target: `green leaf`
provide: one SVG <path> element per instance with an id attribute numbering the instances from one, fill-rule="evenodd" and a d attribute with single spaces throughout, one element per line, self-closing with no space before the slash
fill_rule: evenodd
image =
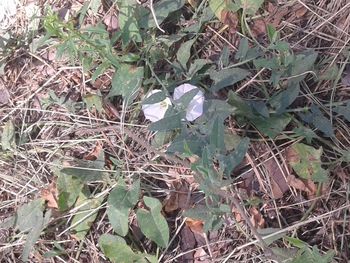
<path id="1" fill-rule="evenodd" d="M 240 7 L 240 6 L 231 1 L 223 0 L 209 0 L 209 6 L 213 12 L 214 12 L 216 17 L 222 22 L 226 22 L 224 20 L 224 16 L 225 12 L 237 12 Z"/>
<path id="2" fill-rule="evenodd" d="M 190 57 L 191 53 L 191 48 L 194 43 L 196 40 L 196 38 L 194 38 L 192 39 L 187 41 L 182 44 L 178 50 L 176 55 L 179 62 L 184 69 L 187 69 L 187 63 Z"/>
<path id="3" fill-rule="evenodd" d="M 59 209 L 60 211 L 64 211 L 68 209 L 74 205 L 83 187 L 83 184 L 81 180 L 77 178 L 70 175 L 64 174 L 59 174 L 57 181 L 58 197 L 58 203 Z"/>
<path id="4" fill-rule="evenodd" d="M 114 230 L 117 234 L 122 236 L 126 236 L 128 232 L 128 221 L 129 217 L 130 209 L 134 207 L 138 200 L 140 189 L 140 180 L 135 181 L 129 190 L 122 179 L 120 179 L 117 185 L 111 192 L 108 198 L 107 205 L 108 203 L 107 214 L 110 222 Z"/>
<path id="5" fill-rule="evenodd" d="M 130 263 L 139 262 L 139 261 L 142 257 L 131 250 L 131 248 L 126 244 L 124 239 L 120 237 L 108 234 L 103 234 L 99 239 L 99 246 L 101 247 L 102 251 L 112 262 L 117 263 Z"/>
<path id="6" fill-rule="evenodd" d="M 44 208 L 44 200 L 38 199 L 31 202 L 20 207 L 17 212 L 15 218 L 16 219 L 15 224 L 16 228 L 23 232 L 28 232 L 27 237 L 25 245 L 22 254 L 21 258 L 23 261 L 27 261 L 29 257 L 30 252 L 33 248 L 33 247 L 40 235 L 42 231 L 48 223 L 51 216 L 51 210 L 46 212 L 44 216 L 43 212 Z"/>
<path id="7" fill-rule="evenodd" d="M 152 123 L 148 126 L 148 129 L 151 131 L 168 131 L 183 127 L 182 126 L 182 123 L 181 118 L 183 115 L 183 113 L 180 113 L 165 117 L 164 118 Z"/>
<path id="8" fill-rule="evenodd" d="M 312 139 L 317 138 L 317 134 L 316 136 L 315 132 L 308 128 L 303 126 L 299 126 L 301 127 L 294 128 L 293 131 L 297 136 L 301 136 L 305 138 L 307 142 L 307 143 L 311 144 Z"/>
<path id="9" fill-rule="evenodd" d="M 166 99 L 166 97 L 167 97 L 165 92 L 163 91 L 159 91 L 161 92 L 157 92 L 146 98 L 142 101 L 142 105 L 149 105 L 153 104 L 158 103 Z"/>
<path id="10" fill-rule="evenodd" d="M 3 128 L 3 130 L 1 136 L 1 146 L 4 151 L 7 150 L 13 149 L 14 146 L 15 148 L 15 128 L 13 122 L 10 120 L 6 122 Z"/>
<path id="11" fill-rule="evenodd" d="M 138 209 L 137 213 L 137 217 L 138 223 L 143 234 L 148 238 L 153 241 L 159 246 L 165 248 L 169 241 L 169 229 L 166 220 L 161 213 L 162 206 L 161 202 L 157 199 L 145 196 L 144 201 L 146 205 L 150 210 L 150 211 L 143 209 Z"/>
<path id="12" fill-rule="evenodd" d="M 141 42 L 142 38 L 140 32 L 138 18 L 138 9 L 137 11 L 138 3 L 134 0 L 117 0 L 119 11 L 118 17 L 119 19 L 119 25 L 121 29 L 122 34 L 121 36 L 123 43 L 124 46 L 128 44 L 130 41 Z"/>
<path id="13" fill-rule="evenodd" d="M 350 122 L 350 101 L 348 101 L 346 105 L 347 106 L 338 106 L 333 109 L 333 111 L 343 116 L 346 120 Z"/>
<path id="14" fill-rule="evenodd" d="M 121 64 L 120 68 L 117 71 L 114 75 L 112 81 L 112 87 L 107 97 L 111 97 L 119 95 L 123 96 L 123 98 L 129 105 L 133 101 L 136 96 L 138 91 L 141 86 L 144 74 L 144 67 L 137 67 L 126 64 Z"/>
<path id="15" fill-rule="evenodd" d="M 83 101 L 86 103 L 87 107 L 90 111 L 95 108 L 99 113 L 102 113 L 103 110 L 102 97 L 96 94 L 88 94 L 83 97 Z"/>
<path id="16" fill-rule="evenodd" d="M 239 68 L 229 68 L 218 71 L 214 71 L 210 73 L 210 78 L 214 81 L 213 85 L 210 89 L 214 92 L 216 92 L 223 88 L 234 84 L 246 78 L 246 77 L 250 75 L 249 71 Z"/>
<path id="17" fill-rule="evenodd" d="M 239 143 L 235 149 L 233 153 L 229 154 L 228 156 L 222 157 L 219 159 L 220 163 L 220 166 L 223 166 L 226 175 L 229 176 L 232 172 L 242 161 L 248 149 L 250 141 L 249 138 L 243 138 Z"/>
<path id="18" fill-rule="evenodd" d="M 278 240 L 285 236 L 287 234 L 284 232 L 280 233 L 267 238 L 264 238 L 264 237 L 272 234 L 279 231 L 281 229 L 277 228 L 265 228 L 263 229 L 259 229 L 257 230 L 258 232 L 262 237 L 267 245 L 269 246 L 274 242 L 277 240 Z"/>
<path id="19" fill-rule="evenodd" d="M 302 54 L 298 55 L 294 63 L 291 71 L 290 76 L 296 76 L 292 78 L 289 80 L 295 83 L 295 82 L 299 82 L 305 78 L 307 74 L 302 74 L 313 69 L 315 63 L 318 56 L 318 53 L 312 50 L 310 50 Z"/>
<path id="20" fill-rule="evenodd" d="M 196 74 L 204 68 L 205 68 L 205 66 L 209 65 L 213 62 L 211 60 L 207 59 L 197 59 L 192 62 L 194 63 L 191 63 L 188 73 L 188 77 L 191 78 L 193 78 L 195 75 Z"/>
<path id="21" fill-rule="evenodd" d="M 287 108 L 289 106 L 293 103 L 299 94 L 300 90 L 300 87 L 298 82 L 296 85 L 290 86 L 285 90 L 273 96 L 269 101 L 270 105 L 274 107 L 276 109 L 276 113 L 279 114 L 283 114 Z"/>
<path id="22" fill-rule="evenodd" d="M 77 213 L 73 218 L 71 224 L 73 226 L 74 236 L 77 240 L 83 240 L 90 229 L 97 216 L 98 210 L 96 210 L 101 204 L 104 198 L 97 198 L 89 199 L 91 194 L 87 187 L 79 194 L 75 207 L 83 205 L 77 212 Z"/>
<path id="23" fill-rule="evenodd" d="M 222 150 L 225 148 L 224 141 L 224 128 L 223 121 L 221 121 L 219 117 L 217 117 L 214 122 L 210 136 L 210 145 L 217 149 L 218 150 Z"/>
<path id="24" fill-rule="evenodd" d="M 235 55 L 235 59 L 242 61 L 243 60 L 246 58 L 249 48 L 249 46 L 248 39 L 244 37 L 240 41 L 238 50 Z"/>
<path id="25" fill-rule="evenodd" d="M 237 4 L 241 4 L 240 5 L 246 15 L 254 15 L 262 5 L 264 2 L 264 0 L 237 0 Z"/>
<path id="26" fill-rule="evenodd" d="M 281 115 L 272 115 L 268 118 L 264 118 L 262 117 L 258 118 L 254 118 L 251 120 L 255 127 L 265 135 L 269 136 L 270 138 L 274 138 L 278 135 L 282 133 L 282 132 L 285 128 L 290 122 L 292 118 L 289 114 L 285 114 Z"/>
<path id="27" fill-rule="evenodd" d="M 325 136 L 329 137 L 333 137 L 335 136 L 332 124 L 328 118 L 326 118 L 317 106 L 313 104 L 312 106 L 311 104 L 311 112 L 304 114 L 303 113 L 299 114 L 303 121 L 312 125 L 319 130 L 324 133 Z"/>
<path id="28" fill-rule="evenodd" d="M 321 156 L 322 154 L 322 146 L 320 149 L 316 149 L 310 146 L 300 143 L 296 143 L 291 147 L 287 153 L 288 156 L 287 161 L 291 166 L 298 176 L 304 179 L 310 179 L 316 182 L 322 183 L 328 181 L 328 171 L 322 168 Z"/>
<path id="29" fill-rule="evenodd" d="M 156 15 L 157 21 L 159 25 L 173 12 L 180 9 L 186 2 L 186 0 L 164 0 L 156 2 L 153 6 L 154 10 L 154 12 Z M 143 16 L 139 19 L 140 23 L 141 26 L 145 28 L 152 28 L 156 26 L 154 19 L 150 11 L 148 10 L 143 13 Z"/>

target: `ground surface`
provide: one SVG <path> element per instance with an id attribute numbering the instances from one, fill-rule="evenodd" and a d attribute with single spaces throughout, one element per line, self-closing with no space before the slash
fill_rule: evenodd
<path id="1" fill-rule="evenodd" d="M 214 10 L 206 1 L 170 1 L 162 1 L 134 3 L 148 11 L 148 19 L 154 23 L 145 34 L 140 34 L 132 19 L 129 24 L 120 18 L 123 11 L 128 10 L 138 19 L 138 14 L 108 1 L 92 1 L 88 7 L 81 1 L 22 1 L 2 29 L 0 52 L 0 116 L 1 134 L 0 169 L 0 262 L 111 262 L 136 262 L 135 255 L 141 255 L 138 262 L 249 262 L 348 262 L 350 255 L 349 193 L 350 167 L 350 68 L 349 64 L 350 18 L 350 4 L 347 0 L 329 1 L 244 1 L 238 12 L 227 6 L 211 17 L 204 10 Z M 237 155 L 213 155 L 209 170 L 221 175 L 208 183 L 203 176 L 204 154 L 188 145 L 173 153 L 168 150 L 179 130 L 155 133 L 144 116 L 141 104 L 148 90 L 165 88 L 171 95 L 175 87 L 188 81 L 204 90 L 206 102 L 218 105 L 193 122 L 188 122 L 180 129 L 196 136 L 203 135 L 199 149 L 225 148 L 222 152 Z M 100 22 L 105 31 L 95 31 L 86 39 L 81 31 Z M 118 233 L 126 241 L 101 242 L 101 235 Z M 250 73 L 235 82 L 232 76 L 239 73 L 227 70 L 237 67 Z M 167 15 L 156 28 L 150 9 L 158 16 Z M 151 217 L 149 233 L 143 225 L 142 214 Z M 125 198 L 112 200 L 116 189 L 124 189 Z M 290 46 L 270 47 L 275 38 Z M 248 50 L 260 49 L 261 54 L 249 58 Z M 109 41 L 119 32 L 125 32 L 114 44 Z M 240 150 L 245 137 L 249 142 L 247 151 Z M 110 251 L 130 251 L 120 258 Z M 120 219 L 127 213 L 126 233 Z M 133 190 L 139 184 L 135 202 L 131 202 Z M 226 175 L 226 167 L 240 159 Z M 110 50 L 119 59 L 116 63 L 109 55 Z M 48 19 L 53 14 L 60 14 L 57 21 Z M 222 5 L 222 1 L 209 1 L 211 5 Z M 41 38 L 51 30 L 51 36 L 46 39 Z M 131 91 L 119 87 L 138 87 Z M 290 82 L 298 86 L 298 90 L 292 89 Z M 244 37 L 248 40 L 244 52 Z M 274 33 L 270 24 L 280 33 Z M 277 85 L 271 83 L 275 77 Z M 167 227 L 161 228 L 165 220 Z"/>

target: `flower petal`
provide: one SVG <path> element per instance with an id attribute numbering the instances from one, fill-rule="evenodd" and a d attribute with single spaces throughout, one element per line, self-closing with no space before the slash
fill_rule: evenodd
<path id="1" fill-rule="evenodd" d="M 194 89 L 198 89 L 198 92 L 193 98 L 190 102 L 187 108 L 186 113 L 186 119 L 189 121 L 193 121 L 199 117 L 203 114 L 204 94 L 201 90 L 199 90 L 196 86 L 189 84 L 186 83 L 179 86 L 174 90 L 173 99 L 176 100 L 180 99 L 184 94 Z"/>
<path id="2" fill-rule="evenodd" d="M 150 120 L 151 122 L 155 122 L 163 118 L 167 110 L 171 104 L 171 102 L 169 98 L 166 98 L 166 99 L 160 102 L 152 104 L 146 104 L 142 106 L 142 110 L 144 114 L 146 119 Z M 156 93 L 161 92 L 160 90 L 153 90 L 145 97 L 147 98 Z"/>

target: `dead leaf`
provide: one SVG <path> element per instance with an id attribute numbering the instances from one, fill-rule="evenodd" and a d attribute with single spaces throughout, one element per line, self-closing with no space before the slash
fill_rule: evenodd
<path id="1" fill-rule="evenodd" d="M 0 105 L 4 105 L 8 103 L 10 98 L 10 95 L 7 89 L 5 88 L 1 88 L 0 91 Z"/>
<path id="2" fill-rule="evenodd" d="M 251 31 L 255 38 L 260 38 L 266 35 L 266 22 L 263 18 L 254 20 L 251 26 Z"/>
<path id="3" fill-rule="evenodd" d="M 191 230 L 193 232 L 202 233 L 200 234 L 204 233 L 203 226 L 204 228 L 204 222 L 201 220 L 197 220 L 189 218 L 187 218 L 185 222 L 185 223 Z"/>
<path id="4" fill-rule="evenodd" d="M 294 8 L 294 13 L 297 18 L 300 18 L 304 16 L 307 12 L 308 11 L 306 7 L 302 5 L 298 6 L 297 4 Z"/>
<path id="5" fill-rule="evenodd" d="M 117 16 L 114 14 L 110 14 L 106 15 L 103 21 L 107 27 L 107 31 L 117 31 L 119 29 L 119 25 Z"/>
<path id="6" fill-rule="evenodd" d="M 292 174 L 289 174 L 287 178 L 288 183 L 290 186 L 307 193 L 306 194 L 310 200 L 316 196 L 317 188 L 314 182 L 310 180 L 304 180 L 297 178 Z"/>
<path id="7" fill-rule="evenodd" d="M 349 87 L 350 85 L 350 67 L 348 67 L 348 69 L 343 72 L 344 75 L 342 76 L 341 81 L 341 82 L 344 86 Z"/>
<path id="8" fill-rule="evenodd" d="M 222 10 L 221 15 L 220 21 L 225 24 L 228 25 L 230 33 L 233 33 L 237 31 L 238 22 L 238 18 L 237 13 L 233 13 L 232 11 L 224 10 Z"/>
<path id="9" fill-rule="evenodd" d="M 172 188 L 174 189 L 167 198 L 165 202 L 164 209 L 167 213 L 173 212 L 179 209 L 184 210 L 182 209 L 187 209 L 190 207 L 189 200 L 188 200 L 190 196 L 189 189 L 188 185 L 184 182 L 173 181 L 173 186 Z"/>
<path id="10" fill-rule="evenodd" d="M 181 251 L 184 251 L 184 255 L 183 253 L 181 262 L 193 262 L 194 256 L 194 251 L 192 251 L 197 245 L 195 237 L 193 233 L 187 225 L 186 225 L 181 229 L 180 236 L 180 243 Z M 190 251 L 189 252 L 186 253 L 186 251 Z"/>
<path id="11" fill-rule="evenodd" d="M 249 209 L 249 211 L 251 215 L 250 220 L 254 227 L 260 229 L 264 228 L 265 226 L 265 221 L 262 215 L 259 210 L 254 207 L 253 207 Z"/>
<path id="12" fill-rule="evenodd" d="M 264 162 L 264 166 L 266 169 L 271 179 L 271 186 L 272 194 L 274 198 L 282 198 L 283 194 L 287 191 L 289 190 L 289 188 L 284 175 L 286 175 L 286 177 L 288 173 L 281 164 L 280 167 L 274 158 L 270 158 L 270 159 Z M 281 165 L 282 171 L 280 168 Z"/>
<path id="13" fill-rule="evenodd" d="M 58 207 L 58 202 L 57 204 L 58 196 L 58 192 L 56 187 L 56 183 L 52 182 L 49 186 L 48 188 L 44 189 L 41 190 L 41 196 L 46 202 L 47 200 L 47 207 L 57 209 Z"/>
<path id="14" fill-rule="evenodd" d="M 85 160 L 95 161 L 101 153 L 102 149 L 103 149 L 102 144 L 100 141 L 98 141 L 95 146 L 93 150 L 91 151 L 86 155 L 84 157 Z"/>

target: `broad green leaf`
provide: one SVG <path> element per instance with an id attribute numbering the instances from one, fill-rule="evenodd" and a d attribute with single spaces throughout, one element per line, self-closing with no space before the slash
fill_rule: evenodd
<path id="1" fill-rule="evenodd" d="M 165 218 L 161 213 L 162 206 L 161 202 L 157 199 L 145 196 L 144 201 L 146 205 L 150 209 L 149 211 L 144 209 L 138 209 L 137 213 L 137 217 L 138 223 L 143 234 L 148 238 L 153 241 L 159 246 L 165 248 L 169 241 L 169 230 L 168 225 Z"/>
<path id="2" fill-rule="evenodd" d="M 177 114 L 165 117 L 162 119 L 158 121 L 151 123 L 148 127 L 149 130 L 154 131 L 168 131 L 173 130 L 179 128 L 181 128 L 182 124 L 182 123 L 181 119 L 183 115 L 182 113 L 179 113 Z"/>
<path id="3" fill-rule="evenodd" d="M 207 59 L 197 59 L 192 62 L 194 63 L 191 63 L 188 73 L 188 77 L 191 78 L 193 77 L 204 68 L 205 68 L 205 66 L 209 65 L 213 62 L 211 60 Z"/>
<path id="4" fill-rule="evenodd" d="M 31 202 L 20 207 L 16 213 L 15 218 L 15 227 L 23 232 L 28 232 L 27 237 L 25 245 L 23 249 L 22 255 L 21 257 L 23 261 L 27 261 L 31 250 L 32 250 L 34 245 L 39 237 L 42 231 L 48 223 L 51 216 L 51 210 L 47 211 L 44 216 L 43 209 L 44 211 L 44 200 L 38 199 Z"/>
<path id="5" fill-rule="evenodd" d="M 230 0 L 209 0 L 209 6 L 214 13 L 217 18 L 222 22 L 225 23 L 225 13 L 230 12 L 235 12 L 239 10 L 240 6 Z"/>
<path id="6" fill-rule="evenodd" d="M 182 44 L 178 50 L 176 55 L 179 62 L 184 69 L 187 69 L 187 63 L 191 55 L 191 48 L 195 41 L 196 41 L 196 37 L 192 39 L 187 41 L 183 43 Z"/>
<path id="7" fill-rule="evenodd" d="M 140 180 L 135 181 L 133 185 L 128 189 L 124 181 L 120 179 L 118 182 L 117 186 L 113 189 L 109 195 L 107 203 L 108 204 L 107 213 L 110 222 L 112 226 L 114 231 L 119 235 L 124 236 L 128 233 L 128 224 L 130 209 L 134 207 L 138 200 L 140 189 Z"/>
<path id="8" fill-rule="evenodd" d="M 312 139 L 317 138 L 317 134 L 316 136 L 315 132 L 308 128 L 303 126 L 299 126 L 301 127 L 294 128 L 293 131 L 297 136 L 301 136 L 305 138 L 307 143 L 311 144 Z"/>
<path id="9" fill-rule="evenodd" d="M 155 15 L 156 15 L 157 21 L 159 25 L 173 12 L 178 10 L 182 7 L 183 7 L 186 2 L 186 0 L 164 0 L 156 2 L 153 6 Z M 145 10 L 139 20 L 140 26 L 144 28 L 151 28 L 156 27 L 155 21 L 150 11 L 149 10 Z"/>
<path id="10" fill-rule="evenodd" d="M 322 168 L 321 156 L 322 154 L 322 148 L 316 149 L 310 146 L 300 143 L 296 143 L 288 149 L 287 154 L 287 161 L 291 166 L 298 176 L 304 179 L 308 179 L 321 183 L 328 181 L 328 171 Z"/>
<path id="11" fill-rule="evenodd" d="M 72 226 L 75 225 L 72 229 L 75 233 L 74 232 L 74 237 L 78 240 L 83 240 L 90 229 L 97 216 L 98 210 L 96 210 L 101 204 L 103 200 L 101 197 L 97 198 L 89 199 L 91 192 L 86 187 L 79 195 L 75 206 L 79 206 L 85 204 L 77 212 L 77 213 L 73 218 L 71 224 Z"/>
<path id="12" fill-rule="evenodd" d="M 248 50 L 249 50 L 249 46 L 248 39 L 244 37 L 240 41 L 238 50 L 235 55 L 235 59 L 242 61 L 243 60 L 246 58 Z"/>
<path id="13" fill-rule="evenodd" d="M 276 109 L 276 113 L 279 114 L 283 114 L 287 108 L 289 106 L 293 103 L 299 94 L 300 90 L 300 88 L 299 83 L 296 84 L 289 87 L 285 90 L 273 96 L 269 101 L 270 104 Z"/>
<path id="14" fill-rule="evenodd" d="M 2 150 L 8 150 L 12 149 L 15 145 L 15 128 L 13 122 L 10 120 L 6 122 L 6 123 L 3 127 L 3 128 L 1 136 L 1 144 Z"/>
<path id="15" fill-rule="evenodd" d="M 142 38 L 140 32 L 138 18 L 137 10 L 138 4 L 135 0 L 117 0 L 117 2 L 119 10 L 118 19 L 119 17 L 119 25 L 121 29 L 122 34 L 121 37 L 124 45 L 127 45 L 130 41 L 141 42 Z"/>
<path id="16" fill-rule="evenodd" d="M 72 167 L 65 167 L 60 170 L 60 174 L 61 173 L 72 176 L 77 178 L 83 182 L 89 182 L 99 180 L 105 175 L 105 168 L 104 170 L 105 162 L 105 156 L 103 151 L 102 150 L 99 156 L 97 156 L 97 159 L 93 161 L 81 160 L 80 159 L 76 160 L 76 166 Z"/>
<path id="17" fill-rule="evenodd" d="M 228 46 L 229 45 L 225 45 L 222 50 L 220 54 L 219 60 L 218 62 L 219 68 L 224 68 L 228 66 L 230 61 L 230 50 Z"/>
<path id="18" fill-rule="evenodd" d="M 58 197 L 58 204 L 60 211 L 64 211 L 68 209 L 74 205 L 83 187 L 83 184 L 81 180 L 72 176 L 73 175 L 63 174 L 59 174 L 57 181 Z"/>
<path id="19" fill-rule="evenodd" d="M 274 138 L 278 135 L 282 133 L 285 128 L 290 122 L 292 118 L 289 114 L 284 114 L 282 115 L 272 115 L 268 118 L 262 118 L 264 117 L 258 118 L 254 118 L 251 120 L 255 127 L 265 135 L 269 136 L 270 138 Z"/>
<path id="20" fill-rule="evenodd" d="M 234 169 L 236 167 L 241 163 L 248 149 L 250 141 L 249 138 L 243 138 L 239 143 L 233 152 L 227 156 L 223 157 L 223 156 L 219 159 L 220 163 L 220 166 L 223 166 L 226 175 L 229 176 Z"/>
<path id="21" fill-rule="evenodd" d="M 146 98 L 142 101 L 142 105 L 145 105 L 158 103 L 166 99 L 166 97 L 167 97 L 165 92 L 163 91 L 159 91 L 161 92 L 157 92 Z"/>
<path id="22" fill-rule="evenodd" d="M 333 109 L 333 111 L 343 116 L 346 120 L 350 122 L 350 101 L 348 101 L 346 105 L 347 106 L 338 106 Z"/>
<path id="23" fill-rule="evenodd" d="M 295 82 L 299 82 L 305 78 L 307 74 L 302 74 L 313 69 L 315 63 L 318 56 L 318 53 L 313 51 L 314 50 L 310 50 L 304 54 L 297 55 L 295 62 L 293 64 L 292 70 L 289 76 L 293 76 L 294 77 L 289 80 L 291 81 L 295 83 Z"/>
<path id="24" fill-rule="evenodd" d="M 254 15 L 262 5 L 264 2 L 264 0 L 236 0 L 237 4 L 239 4 L 243 10 L 246 15 Z"/>
<path id="25" fill-rule="evenodd" d="M 107 97 L 111 97 L 119 95 L 123 96 L 123 98 L 128 104 L 132 103 L 134 98 L 136 97 L 138 91 L 141 86 L 144 75 L 144 67 L 137 67 L 126 64 L 121 64 L 120 68 L 115 72 L 112 81 L 112 87 Z"/>
<path id="26" fill-rule="evenodd" d="M 333 261 L 333 258 L 335 254 L 335 252 L 331 250 L 326 253 L 325 255 L 321 254 L 316 246 L 312 246 L 312 250 L 307 246 L 305 246 L 299 250 L 296 254 L 292 261 L 289 262 L 294 263 L 306 263 L 304 262 L 311 263 L 329 263 Z"/>
<path id="27" fill-rule="evenodd" d="M 303 121 L 304 121 L 312 125 L 319 130 L 324 133 L 325 136 L 330 137 L 334 137 L 334 131 L 332 125 L 332 124 L 328 118 L 326 118 L 317 106 L 313 104 L 311 107 L 311 111 L 305 114 L 301 113 L 302 114 L 299 114 Z"/>
<path id="28" fill-rule="evenodd" d="M 96 94 L 88 94 L 83 97 L 83 101 L 86 103 L 87 107 L 89 110 L 93 110 L 94 108 L 100 113 L 102 113 L 103 109 L 102 101 L 102 97 Z"/>
<path id="29" fill-rule="evenodd" d="M 140 261 L 142 257 L 134 252 L 133 252 L 131 248 L 126 244 L 124 239 L 120 237 L 108 234 L 103 234 L 99 239 L 99 245 L 101 248 L 104 254 L 114 263 L 131 263 L 138 262 Z"/>
<path id="30" fill-rule="evenodd" d="M 216 92 L 223 88 L 234 84 L 244 79 L 248 76 L 250 75 L 249 71 L 239 68 L 229 68 L 221 70 L 217 71 L 214 71 L 210 73 L 210 78 L 214 81 L 213 85 L 210 89 L 214 92 Z"/>
<path id="31" fill-rule="evenodd" d="M 224 149 L 225 148 L 224 141 L 224 126 L 223 121 L 221 121 L 219 117 L 217 117 L 214 122 L 210 136 L 210 145 L 214 147 L 219 151 Z"/>
<path id="32" fill-rule="evenodd" d="M 267 236 L 276 232 L 280 230 L 279 228 L 265 228 L 263 229 L 259 229 L 257 230 L 258 232 L 262 237 L 267 245 L 269 246 L 275 241 L 280 239 L 286 235 L 286 232 L 283 232 L 272 236 L 267 238 L 264 237 Z"/>
<path id="33" fill-rule="evenodd" d="M 43 217 L 44 201 L 41 199 L 36 199 L 38 200 L 34 200 L 29 203 L 22 206 L 17 210 L 15 217 L 15 225 L 19 230 L 23 232 L 28 231 L 35 226 L 38 219 Z"/>

